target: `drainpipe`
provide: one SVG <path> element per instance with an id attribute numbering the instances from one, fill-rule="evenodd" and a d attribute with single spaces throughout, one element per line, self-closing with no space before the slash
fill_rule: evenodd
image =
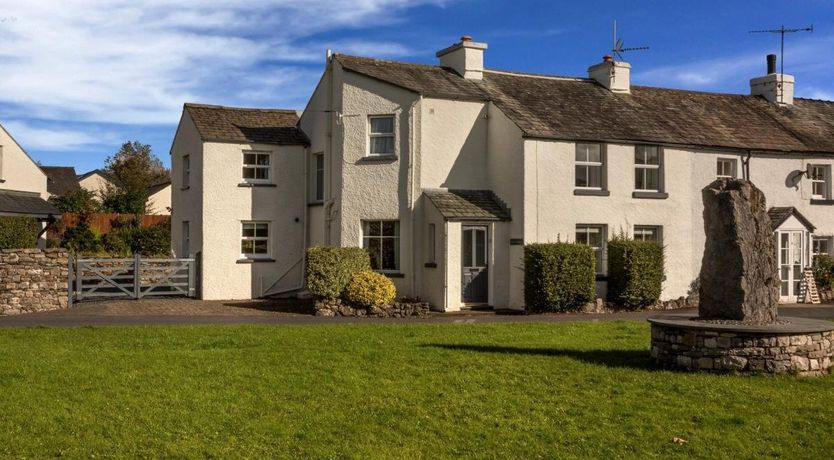
<path id="1" fill-rule="evenodd" d="M 418 263 L 417 263 L 415 247 L 417 243 L 415 236 L 416 221 L 414 191 L 415 186 L 414 181 L 415 169 L 414 164 L 416 155 L 414 145 L 415 137 L 414 126 L 415 108 L 417 104 L 422 102 L 423 96 L 419 95 L 418 99 L 414 100 L 411 105 L 409 111 L 410 136 L 409 141 L 409 185 L 408 196 L 410 213 L 411 239 L 410 250 L 411 248 L 411 270 L 410 285 L 411 297 L 415 296 L 415 288 Z"/>
<path id="2" fill-rule="evenodd" d="M 746 154 L 746 158 L 742 157 L 742 170 L 743 178 L 748 181 L 750 180 L 750 162 L 752 155 L 752 150 L 747 150 Z"/>

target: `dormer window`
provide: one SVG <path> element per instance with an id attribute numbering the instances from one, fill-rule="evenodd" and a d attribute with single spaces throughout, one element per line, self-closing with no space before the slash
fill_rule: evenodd
<path id="1" fill-rule="evenodd" d="M 395 155 L 394 115 L 386 115 L 384 116 L 369 116 L 369 149 L 368 154 L 371 156 L 376 156 Z"/>

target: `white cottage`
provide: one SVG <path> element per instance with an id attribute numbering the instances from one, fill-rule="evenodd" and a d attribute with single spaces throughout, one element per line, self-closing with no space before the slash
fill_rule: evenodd
<path id="1" fill-rule="evenodd" d="M 831 171 L 834 164 L 834 103 L 793 97 L 793 77 L 777 75 L 770 64 L 767 75 L 751 80 L 751 95 L 708 93 L 630 85 L 630 65 L 607 58 L 588 69 L 588 78 L 562 77 L 493 70 L 483 67 L 486 44 L 463 40 L 437 53 L 439 65 L 421 65 L 334 54 L 328 56 L 326 69 L 299 122 L 304 139 L 291 150 L 305 159 L 281 172 L 296 179 L 292 188 L 268 191 L 256 211 L 271 214 L 270 222 L 296 217 L 299 190 L 306 192 L 300 226 L 267 236 L 270 253 L 301 255 L 301 248 L 317 244 L 367 247 L 375 268 L 393 279 L 401 295 L 420 296 L 438 310 L 451 311 L 476 305 L 523 309 L 523 244 L 573 240 L 594 246 L 598 261 L 598 295 L 606 295 L 606 240 L 618 233 L 661 242 L 666 248 L 667 266 L 662 299 L 685 296 L 698 275 L 704 245 L 701 188 L 719 177 L 750 177 L 766 194 L 776 226 L 784 302 L 797 300 L 800 269 L 809 264 L 812 254 L 831 252 L 834 223 Z M 248 209 L 252 204 L 245 195 L 223 208 L 215 204 L 217 194 L 233 196 L 235 183 L 245 180 L 242 160 L 251 146 L 240 142 L 211 167 L 214 188 L 227 181 L 222 191 L 201 193 L 202 212 L 226 223 L 225 232 L 211 236 L 224 245 L 240 243 L 248 217 L 236 217 L 225 209 Z M 205 287 L 211 298 L 268 295 L 276 282 L 301 285 L 301 271 L 287 275 L 276 269 L 257 283 L 229 276 L 221 286 Z M 188 105 L 172 152 L 175 178 L 182 174 L 180 157 L 201 148 L 198 137 L 192 147 L 181 147 L 183 132 L 189 129 Z M 235 263 L 232 254 L 203 263 L 208 272 Z M 174 185 L 174 227 L 194 219 L 178 211 L 178 188 Z"/>

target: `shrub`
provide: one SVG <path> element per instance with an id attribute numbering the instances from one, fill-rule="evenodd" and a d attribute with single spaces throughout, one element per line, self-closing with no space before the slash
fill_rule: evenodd
<path id="1" fill-rule="evenodd" d="M 664 273 L 664 260 L 663 247 L 654 242 L 632 240 L 622 237 L 617 237 L 608 242 L 608 296 L 609 300 L 627 308 L 633 309 L 642 308 L 657 303 L 660 298 Z"/>
<path id="2" fill-rule="evenodd" d="M 0 249 L 16 249 L 35 248 L 37 245 L 38 234 L 40 230 L 40 226 L 36 219 L 29 217 L 20 217 L 0 216 Z"/>
<path id="3" fill-rule="evenodd" d="M 96 212 L 99 208 L 99 204 L 94 193 L 82 188 L 68 192 L 61 196 L 49 200 L 61 211 L 65 213 L 78 213 L 80 214 Z"/>
<path id="4" fill-rule="evenodd" d="M 306 288 L 312 295 L 322 298 L 339 298 L 353 276 L 358 272 L 370 270 L 370 261 L 369 254 L 363 248 L 348 247 L 344 248 L 332 247 L 313 247 L 306 250 Z"/>
<path id="5" fill-rule="evenodd" d="M 103 246 L 100 236 L 92 230 L 88 222 L 83 220 L 75 226 L 65 230 L 61 243 L 61 246 L 75 254 L 96 254 L 102 252 Z"/>
<path id="6" fill-rule="evenodd" d="M 834 289 L 834 257 L 826 255 L 818 255 L 814 257 L 813 266 L 812 266 L 816 283 L 819 289 Z"/>
<path id="7" fill-rule="evenodd" d="M 392 281 L 385 276 L 381 274 L 370 271 L 361 271 L 353 275 L 344 292 L 346 300 L 351 303 L 367 307 L 390 304 L 394 299 L 396 295 L 396 289 Z"/>
<path id="8" fill-rule="evenodd" d="M 524 291 L 526 309 L 531 312 L 560 311 L 577 310 L 595 298 L 595 257 L 592 247 L 585 245 L 566 243 L 528 244 L 524 249 L 524 268 L 525 272 Z"/>
<path id="9" fill-rule="evenodd" d="M 132 249 L 134 253 L 138 253 L 144 256 L 170 256 L 171 248 L 171 239 L 170 222 L 164 224 L 160 224 L 148 227 L 143 227 L 136 230 L 133 242 Z"/>

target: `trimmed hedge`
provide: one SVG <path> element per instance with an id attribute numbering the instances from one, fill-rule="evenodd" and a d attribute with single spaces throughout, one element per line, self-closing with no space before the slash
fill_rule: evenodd
<path id="1" fill-rule="evenodd" d="M 0 249 L 24 249 L 37 247 L 38 234 L 40 230 L 40 226 L 35 218 L 29 217 L 22 217 L 0 216 Z"/>
<path id="2" fill-rule="evenodd" d="M 593 250 L 590 246 L 570 243 L 527 244 L 524 249 L 524 268 L 525 272 L 524 289 L 526 309 L 530 312 L 571 311 L 578 310 L 595 299 L 596 261 Z"/>
<path id="3" fill-rule="evenodd" d="M 608 300 L 630 309 L 643 308 L 657 303 L 660 299 L 664 270 L 664 260 L 663 247 L 654 242 L 632 240 L 624 238 L 615 238 L 608 242 Z"/>
<path id="4" fill-rule="evenodd" d="M 834 257 L 826 255 L 818 255 L 814 257 L 812 266 L 816 282 L 819 289 L 834 289 Z"/>
<path id="5" fill-rule="evenodd" d="M 384 275 L 370 271 L 362 271 L 353 275 L 345 290 L 345 300 L 351 303 L 367 307 L 385 305 L 389 304 L 396 298 L 396 288 L 393 282 Z"/>
<path id="6" fill-rule="evenodd" d="M 362 248 L 350 247 L 313 247 L 306 250 L 306 289 L 314 296 L 322 298 L 337 298 L 341 296 L 345 288 L 356 273 L 371 270 L 369 253 Z"/>

